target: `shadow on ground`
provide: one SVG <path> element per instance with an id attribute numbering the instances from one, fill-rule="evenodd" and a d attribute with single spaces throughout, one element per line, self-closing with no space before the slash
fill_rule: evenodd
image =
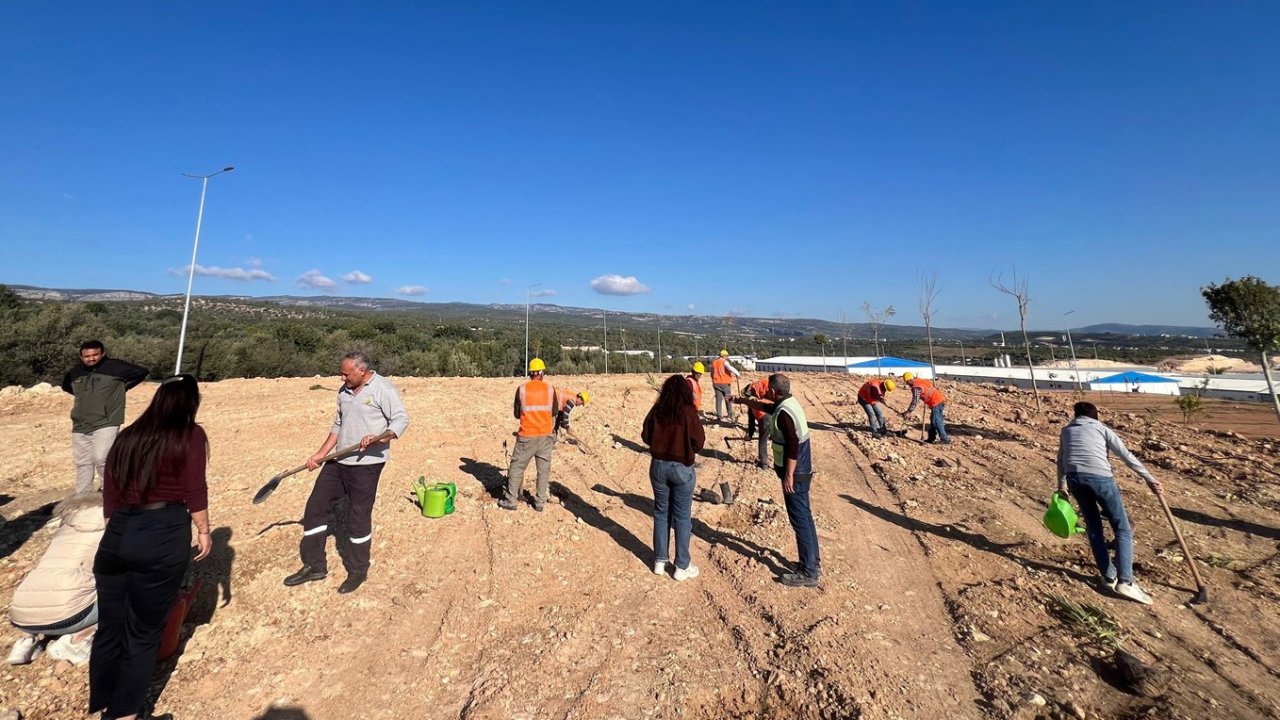
<path id="1" fill-rule="evenodd" d="M 496 500 L 503 497 L 507 481 L 504 470 L 490 463 L 462 456 L 460 460 L 460 470 L 476 479 L 490 496 Z"/>
<path id="2" fill-rule="evenodd" d="M 259 715 L 255 716 L 254 720 L 311 720 L 311 716 L 302 709 L 298 707 L 280 707 L 278 708 L 272 708 Z"/>
<path id="3" fill-rule="evenodd" d="M 51 519 L 55 501 L 38 507 L 0 525 L 0 559 L 7 557 L 19 549 Z"/>
<path id="4" fill-rule="evenodd" d="M 583 522 L 609 535 L 621 547 L 630 552 L 645 565 L 649 565 L 653 558 L 653 550 L 624 526 L 609 518 L 597 508 L 559 482 L 554 481 L 550 482 L 550 493 L 561 500 L 563 507 Z"/>
<path id="5" fill-rule="evenodd" d="M 1092 578 L 1062 566 L 1051 564 L 1028 558 L 1013 552 L 1012 549 L 1030 544 L 1025 542 L 1009 543 L 996 543 L 984 535 L 958 529 L 954 526 L 936 524 L 910 517 L 842 493 L 841 498 L 872 515 L 912 532 L 924 532 L 949 541 L 959 541 L 975 549 L 1005 558 L 1018 564 L 1044 571 L 1065 574 L 1079 581 L 1089 583 Z"/>
<path id="6" fill-rule="evenodd" d="M 1247 521 L 1230 518 L 1219 518 L 1197 511 L 1180 508 L 1173 508 L 1172 511 L 1175 516 L 1182 520 L 1206 526 L 1220 527 L 1275 540 L 1280 538 L 1280 529 L 1270 527 Z"/>
<path id="7" fill-rule="evenodd" d="M 692 535 L 710 545 L 722 545 L 745 558 L 766 565 L 774 575 L 781 575 L 791 571 L 788 563 L 779 552 L 771 548 L 767 548 L 728 532 L 714 528 L 698 518 L 692 518 Z M 601 484 L 596 484 L 591 488 L 594 492 L 621 499 L 626 506 L 643 514 L 651 520 L 654 506 L 652 498 L 618 491 Z M 646 555 L 642 558 L 648 562 L 652 555 L 652 549 L 645 545 Z"/>

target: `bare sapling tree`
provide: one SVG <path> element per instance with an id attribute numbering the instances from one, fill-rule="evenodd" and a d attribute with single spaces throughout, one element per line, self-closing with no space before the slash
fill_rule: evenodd
<path id="1" fill-rule="evenodd" d="M 1234 281 L 1228 278 L 1220 285 L 1209 284 L 1200 291 L 1210 309 L 1209 317 L 1229 335 L 1241 339 L 1252 349 L 1260 354 L 1264 375 L 1276 414 L 1280 420 L 1280 402 L 1271 373 L 1271 355 L 1280 352 L 1280 287 L 1270 285 L 1255 276 L 1246 276 Z"/>
<path id="2" fill-rule="evenodd" d="M 827 369 L 825 350 L 825 346 L 830 342 L 829 338 L 824 334 L 819 333 L 815 335 L 814 342 L 818 344 L 822 353 L 823 365 L 823 372 L 825 373 Z"/>
<path id="3" fill-rule="evenodd" d="M 848 341 L 848 317 L 846 312 L 842 310 L 838 313 L 839 322 L 841 326 L 843 363 L 848 364 L 848 359 L 847 343 Z"/>
<path id="4" fill-rule="evenodd" d="M 1030 300 L 1028 286 L 1028 281 L 1024 278 L 1019 280 L 1015 268 L 1013 273 L 1012 286 L 1006 285 L 1003 281 L 1003 273 L 990 277 L 990 283 L 993 288 L 1015 299 L 1017 304 L 1024 350 L 1031 381 L 1037 412 L 1042 413 L 1043 409 L 1034 370 L 1029 341 L 1026 329 L 1026 319 Z"/>
<path id="5" fill-rule="evenodd" d="M 881 353 L 879 343 L 879 335 L 880 329 L 886 320 L 896 314 L 895 308 L 891 305 L 876 311 L 869 301 L 864 301 L 861 309 L 868 318 L 873 330 L 873 340 L 875 349 L 877 365 L 877 374 L 882 375 L 881 361 Z"/>
<path id="6" fill-rule="evenodd" d="M 932 325 L 932 317 L 936 309 L 935 305 L 938 294 L 937 285 L 937 272 L 926 275 L 922 272 L 917 272 L 918 306 L 926 328 L 928 347 L 929 361 L 933 377 L 937 377 L 933 348 L 933 342 L 931 329 Z"/>

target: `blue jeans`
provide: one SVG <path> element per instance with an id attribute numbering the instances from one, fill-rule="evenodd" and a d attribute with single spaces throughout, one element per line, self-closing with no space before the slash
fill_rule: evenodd
<path id="1" fill-rule="evenodd" d="M 815 578 L 820 577 L 820 559 L 817 533 L 811 510 L 810 495 L 811 476 L 803 476 L 797 475 L 794 480 L 794 493 L 783 493 L 785 507 L 796 537 L 798 556 L 798 568 L 804 575 Z M 782 468 L 775 466 L 775 472 L 781 481 L 785 478 L 785 472 Z"/>
<path id="2" fill-rule="evenodd" d="M 928 441 L 932 442 L 936 438 L 944 443 L 949 442 L 949 437 L 946 431 L 944 415 L 945 402 L 934 406 L 931 410 L 930 420 L 931 426 L 928 432 Z"/>
<path id="3" fill-rule="evenodd" d="M 666 562 L 669 558 L 669 539 L 671 528 L 675 531 L 676 556 L 675 563 L 678 569 L 686 569 L 690 564 L 691 509 L 693 493 L 696 483 L 696 474 L 694 468 L 675 461 L 660 460 L 655 458 L 651 460 L 649 475 L 654 494 L 654 524 L 653 541 L 655 562 Z"/>
<path id="4" fill-rule="evenodd" d="M 1132 531 L 1118 487 L 1113 477 L 1069 473 L 1066 478 L 1069 491 L 1078 503 L 1080 515 L 1085 521 L 1088 539 L 1100 573 L 1108 579 L 1116 579 L 1123 584 L 1133 582 L 1133 562 Z M 1115 537 L 1115 559 L 1113 564 L 1106 541 L 1102 521 L 1104 517 L 1109 522 Z"/>
<path id="5" fill-rule="evenodd" d="M 873 434 L 887 429 L 883 412 L 879 403 L 867 403 L 859 398 L 859 403 L 864 410 L 867 416 L 870 429 Z"/>

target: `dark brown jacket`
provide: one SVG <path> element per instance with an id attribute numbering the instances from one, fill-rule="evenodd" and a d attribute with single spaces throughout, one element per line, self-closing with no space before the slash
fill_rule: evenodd
<path id="1" fill-rule="evenodd" d="M 650 446 L 651 455 L 656 459 L 678 462 L 687 466 L 693 466 L 697 454 L 705 445 L 705 434 L 697 412 L 692 405 L 684 406 L 684 412 L 680 422 L 674 424 L 660 423 L 655 420 L 652 408 L 643 422 L 642 437 L 643 441 Z"/>

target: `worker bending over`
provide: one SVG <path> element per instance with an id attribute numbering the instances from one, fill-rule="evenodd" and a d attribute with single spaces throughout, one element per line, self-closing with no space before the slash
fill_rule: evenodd
<path id="1" fill-rule="evenodd" d="M 886 396 L 896 388 L 896 383 L 891 379 L 871 378 L 861 387 L 858 393 L 858 402 L 866 413 L 872 437 L 877 438 L 885 436 L 889 433 L 882 408 Z"/>
<path id="2" fill-rule="evenodd" d="M 944 414 L 946 395 L 929 380 L 916 377 L 912 372 L 905 372 L 902 379 L 912 389 L 912 399 L 907 409 L 901 414 L 905 417 L 909 417 L 916 407 L 918 402 L 923 402 L 931 411 L 930 423 L 928 429 L 926 442 L 931 443 L 936 441 L 944 445 L 952 443 L 946 431 Z"/>

